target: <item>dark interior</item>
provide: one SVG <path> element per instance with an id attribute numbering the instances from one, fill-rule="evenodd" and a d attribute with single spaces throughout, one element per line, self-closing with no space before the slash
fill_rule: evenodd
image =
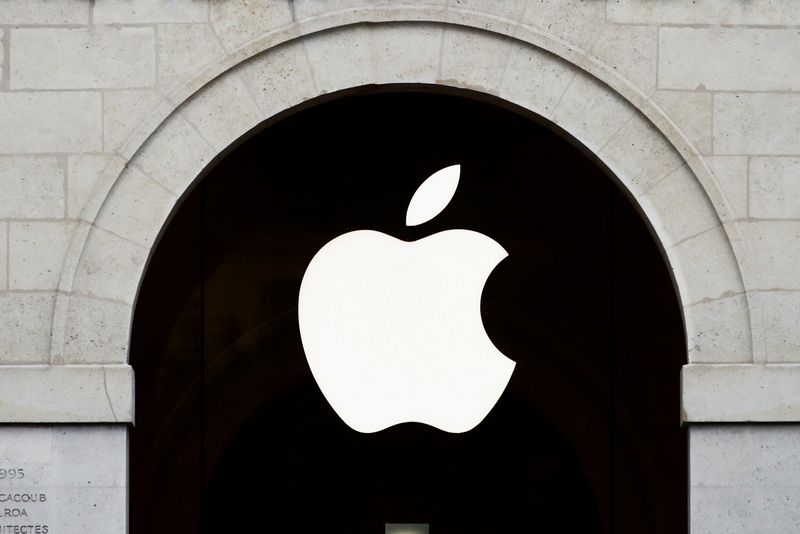
<path id="1" fill-rule="evenodd" d="M 136 375 L 136 425 L 131 434 L 131 532 L 136 534 L 215 533 L 384 533 L 384 523 L 430 523 L 431 533 L 687 533 L 687 445 L 679 420 L 679 372 L 686 355 L 679 305 L 667 266 L 642 217 L 606 171 L 565 135 L 540 119 L 486 95 L 421 86 L 365 87 L 312 102 L 271 122 L 210 167 L 173 216 L 151 259 L 136 306 L 130 352 Z M 323 245 L 340 234 L 357 229 L 373 229 L 409 241 L 451 228 L 465 228 L 488 234 L 509 252 L 485 285 L 481 307 L 485 327 L 495 345 L 518 365 L 504 394 L 480 426 L 463 434 L 450 434 L 419 423 L 404 423 L 374 434 L 358 434 L 343 423 L 324 399 L 305 361 L 297 323 L 297 295 L 306 264 Z M 418 185 L 435 171 L 460 162 L 462 179 L 454 197 L 443 213 L 417 228 L 404 227 L 407 205 Z"/>

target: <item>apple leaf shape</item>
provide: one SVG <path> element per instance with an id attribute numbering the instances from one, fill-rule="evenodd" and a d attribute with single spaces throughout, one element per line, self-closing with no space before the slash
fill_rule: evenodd
<path id="1" fill-rule="evenodd" d="M 430 220 L 443 211 L 453 197 L 459 181 L 460 173 L 460 165 L 456 164 L 442 169 L 434 173 L 421 184 L 414 194 L 409 204 L 406 217 L 406 226 L 417 226 Z"/>

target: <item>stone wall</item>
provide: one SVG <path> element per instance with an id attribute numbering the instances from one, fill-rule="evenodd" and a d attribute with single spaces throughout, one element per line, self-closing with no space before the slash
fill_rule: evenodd
<path id="1" fill-rule="evenodd" d="M 206 165 L 250 129 L 279 112 L 312 97 L 368 83 L 426 83 L 459 87 L 495 94 L 548 118 L 595 153 L 619 178 L 649 219 L 673 270 L 683 306 L 688 339 L 683 382 L 683 419 L 688 422 L 798 422 L 800 410 L 800 163 L 800 4 L 792 1 L 668 0 L 430 0 L 417 2 L 394 0 L 172 0 L 6 0 L 0 7 L 0 393 L 0 420 L 11 422 L 124 422 L 132 420 L 132 371 L 126 364 L 129 325 L 136 293 L 148 255 L 171 209 Z M 698 425 L 691 428 L 693 532 L 787 532 L 797 530 L 799 483 L 781 479 L 779 464 L 800 467 L 800 459 L 788 454 L 763 469 L 776 473 L 752 484 L 746 468 L 737 475 L 703 467 L 720 451 L 763 444 L 769 450 L 800 440 L 793 426 L 752 429 Z M 746 499 L 768 486 L 771 500 Z"/>

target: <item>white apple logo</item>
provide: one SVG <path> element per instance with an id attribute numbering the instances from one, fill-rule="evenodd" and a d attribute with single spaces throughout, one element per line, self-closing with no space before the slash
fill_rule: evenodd
<path id="1" fill-rule="evenodd" d="M 310 368 L 326 399 L 345 423 L 358 432 L 375 432 L 403 422 L 421 422 L 451 433 L 466 432 L 480 423 L 496 403 L 507 385 L 516 364 L 494 346 L 484 330 L 480 310 L 481 296 L 487 277 L 508 253 L 493 239 L 474 231 L 458 229 L 445 231 L 409 243 L 375 231 L 361 230 L 340 235 L 321 248 L 308 265 L 299 291 L 298 316 L 302 343 Z M 433 174 L 421 185 L 410 202 L 406 222 L 410 227 L 428 221 L 443 210 L 456 191 L 461 167 L 455 164 Z"/>

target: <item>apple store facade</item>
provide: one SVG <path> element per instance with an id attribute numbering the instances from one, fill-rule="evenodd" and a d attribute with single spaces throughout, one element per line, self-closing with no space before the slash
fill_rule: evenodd
<path id="1" fill-rule="evenodd" d="M 727 173 L 741 162 L 756 177 L 763 154 L 717 154 L 733 136 L 697 140 L 704 118 L 681 121 L 680 99 L 700 101 L 693 88 L 644 91 L 632 73 L 573 44 L 553 13 L 549 31 L 489 7 L 373 6 L 342 0 L 343 9 L 302 16 L 310 2 L 298 1 L 287 24 L 261 28 L 275 13 L 249 19 L 231 7 L 209 6 L 206 16 L 225 52 L 167 90 L 134 122 L 135 105 L 114 116 L 114 103 L 131 97 L 103 87 L 100 149 L 67 156 L 20 134 L 22 157 L 0 156 L 0 170 L 38 158 L 33 176 L 46 172 L 47 157 L 64 167 L 64 221 L 11 214 L 0 221 L 0 315 L 5 353 L 27 354 L 0 367 L 0 534 L 292 532 L 455 534 L 525 532 L 603 534 L 789 533 L 800 530 L 799 377 L 793 357 L 792 309 L 784 288 L 796 282 L 767 230 L 789 224 L 738 212 Z M 652 25 L 664 54 L 670 54 L 673 15 L 646 23 L 608 3 L 601 18 L 645 36 Z M 182 25 L 157 21 L 157 73 L 180 69 L 165 54 Z M 118 21 L 96 3 L 92 18 L 145 34 L 147 20 Z M 722 90 L 707 101 L 716 122 L 730 93 Z M 58 225 L 62 241 L 34 233 L 44 224 Z M 657 73 L 657 85 L 673 83 L 656 53 Z M 54 280 L 50 293 L 32 287 L 37 276 Z M 36 330 L 48 330 L 38 346 L 24 340 Z M 760 212 L 754 187 L 745 205 Z M 11 33 L 12 60 L 23 33 Z M 597 55 L 616 46 L 599 39 Z M 34 314 L 35 297 L 50 307 Z"/>

